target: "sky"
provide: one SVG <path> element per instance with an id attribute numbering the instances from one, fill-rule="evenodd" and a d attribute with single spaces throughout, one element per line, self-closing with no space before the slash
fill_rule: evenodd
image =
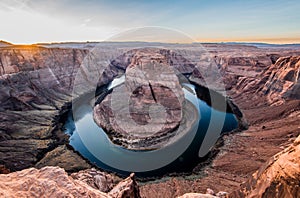
<path id="1" fill-rule="evenodd" d="M 171 30 L 186 35 L 196 42 L 256 42 L 279 43 L 300 43 L 300 0 L 187 0 L 183 1 L 175 0 L 65 0 L 0 0 L 0 39 L 17 44 L 25 44 L 45 42 L 94 41 L 101 41 L 110 40 L 110 38 L 124 33 L 136 28 L 153 27 Z M 178 38 L 177 42 L 186 42 Z M 145 37 L 144 41 L 150 41 Z"/>

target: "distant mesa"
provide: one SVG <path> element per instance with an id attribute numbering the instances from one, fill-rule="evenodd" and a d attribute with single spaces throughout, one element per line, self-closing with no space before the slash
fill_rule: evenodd
<path id="1" fill-rule="evenodd" d="M 1 40 L 0 41 L 0 47 L 6 47 L 11 46 L 14 44 Z"/>

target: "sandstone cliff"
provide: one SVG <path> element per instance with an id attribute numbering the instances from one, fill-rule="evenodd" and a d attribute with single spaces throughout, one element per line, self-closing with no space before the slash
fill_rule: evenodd
<path id="1" fill-rule="evenodd" d="M 0 115 L 0 163 L 12 170 L 19 170 L 33 166 L 42 158 L 47 151 L 50 151 L 67 140 L 55 122 L 55 117 L 59 115 L 59 110 L 66 102 L 71 100 L 71 95 L 72 85 L 76 71 L 86 53 L 84 50 L 70 49 L 48 49 L 30 46 L 24 47 L 8 47 L 0 49 Z M 78 167 L 86 168 L 90 167 L 83 160 Z M 72 155 L 76 155 L 74 152 L 70 151 Z"/>
<path id="2" fill-rule="evenodd" d="M 281 101 L 285 99 L 300 99 L 300 56 L 290 56 L 288 57 L 283 57 L 278 59 L 275 64 L 270 67 L 264 74 L 265 78 L 263 80 L 268 76 L 267 80 L 262 88 L 261 92 L 268 95 L 268 98 L 270 103 L 278 101 Z"/>
<path id="3" fill-rule="evenodd" d="M 230 196 L 235 197 L 278 197 L 294 198 L 300 196 L 300 136 L 299 136 L 292 145 L 281 152 L 277 154 L 273 157 L 256 172 L 255 172 L 250 180 L 243 184 L 240 190 L 235 192 Z"/>

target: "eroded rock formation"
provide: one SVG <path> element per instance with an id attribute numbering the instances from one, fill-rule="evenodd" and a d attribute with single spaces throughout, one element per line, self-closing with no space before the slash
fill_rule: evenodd
<path id="1" fill-rule="evenodd" d="M 114 186 L 118 184 L 121 180 L 120 178 L 111 174 L 106 173 L 95 169 L 96 168 L 91 168 L 93 169 L 88 169 L 82 170 L 78 172 L 72 173 L 71 176 L 73 178 L 82 181 L 86 183 L 90 186 L 103 192 L 109 192 Z"/>
<path id="2" fill-rule="evenodd" d="M 279 153 L 274 156 L 256 172 L 255 172 L 250 180 L 243 184 L 240 190 L 232 193 L 232 197 L 287 197 L 291 198 L 298 197 L 300 193 L 300 172 L 299 174 L 300 166 L 300 136 L 298 136 L 294 143 L 283 151 Z"/>
<path id="3" fill-rule="evenodd" d="M 88 174 L 95 179 L 95 185 L 99 188 L 91 187 L 87 181 L 83 179 L 84 173 L 78 173 L 77 175 L 69 176 L 64 169 L 57 167 L 48 167 L 50 166 L 39 169 L 31 168 L 8 174 L 0 174 L 0 197 L 14 197 L 18 198 L 25 197 L 86 197 L 113 198 L 121 198 L 125 197 L 140 198 L 138 186 L 134 180 L 134 174 L 119 183 L 113 188 L 111 189 L 112 181 L 98 179 L 103 177 L 103 174 L 100 174 L 92 170 L 84 175 Z M 109 193 L 101 192 L 106 185 L 105 191 L 110 190 Z"/>
<path id="4" fill-rule="evenodd" d="M 265 77 L 269 76 L 266 82 L 261 91 L 265 94 L 267 94 L 269 99 L 270 103 L 278 101 L 282 101 L 284 99 L 300 99 L 300 57 L 291 56 L 289 57 L 283 57 L 278 59 L 275 64 L 270 67 L 265 73 Z"/>
<path id="5" fill-rule="evenodd" d="M 152 139 L 152 141 L 161 144 L 156 137 L 160 138 L 176 131 L 182 119 L 182 109 L 184 105 L 184 95 L 175 69 L 168 64 L 168 60 L 160 53 L 147 50 L 140 50 L 126 69 L 125 76 L 125 84 L 118 87 L 111 93 L 99 104 L 94 109 L 94 118 L 97 124 L 104 128 L 114 141 L 116 137 L 122 137 L 117 139 L 127 148 L 133 149 L 149 149 L 156 147 L 153 145 L 143 146 L 147 143 L 147 139 Z M 142 146 L 139 148 L 138 142 L 143 142 Z"/>

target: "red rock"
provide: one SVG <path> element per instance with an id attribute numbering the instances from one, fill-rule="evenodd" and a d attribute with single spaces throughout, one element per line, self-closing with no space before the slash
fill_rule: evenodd
<path id="1" fill-rule="evenodd" d="M 132 175 L 121 182 L 113 188 L 111 190 L 109 193 L 105 193 L 98 190 L 88 185 L 88 183 L 82 178 L 74 179 L 78 174 L 72 177 L 67 174 L 62 168 L 56 167 L 52 167 L 48 166 L 40 169 L 31 168 L 16 172 L 7 174 L 0 174 L 0 197 L 13 197 L 17 198 L 28 197 L 76 197 L 80 198 L 87 197 L 112 198 L 121 198 L 125 197 L 136 198 L 140 198 L 139 191 L 137 184 L 134 179 L 134 175 Z M 94 176 L 98 175 L 96 172 Z"/>
<path id="2" fill-rule="evenodd" d="M 275 64 L 270 67 L 270 68 L 264 73 L 270 77 L 268 79 L 262 88 L 262 92 L 267 95 L 270 103 L 281 101 L 287 99 L 300 99 L 300 56 L 296 57 L 297 56 L 292 56 L 288 57 L 283 57 L 278 59 Z"/>
<path id="3" fill-rule="evenodd" d="M 242 185 L 241 189 L 231 194 L 231 197 L 292 197 L 298 197 L 300 193 L 300 185 L 299 187 L 300 176 L 299 172 L 300 168 L 300 137 L 299 135 L 293 144 L 281 152 L 277 154 L 273 157 L 257 171 L 253 175 L 251 179 Z"/>

